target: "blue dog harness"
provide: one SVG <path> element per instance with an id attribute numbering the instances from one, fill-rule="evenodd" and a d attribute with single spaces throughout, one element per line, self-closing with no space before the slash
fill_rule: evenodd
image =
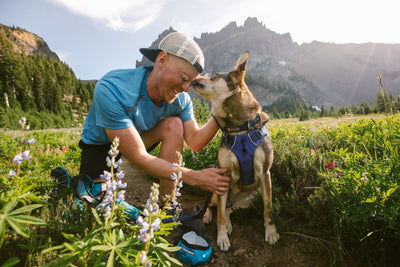
<path id="1" fill-rule="evenodd" d="M 261 128 L 257 129 L 253 129 L 255 125 L 260 119 L 258 114 L 257 117 L 251 121 L 233 131 L 226 131 L 225 129 L 221 138 L 221 142 L 227 146 L 234 153 L 237 158 L 239 162 L 240 168 L 240 177 L 236 184 L 241 185 L 250 185 L 254 183 L 254 154 L 255 150 L 260 142 L 268 135 L 268 130 L 265 125 Z M 232 135 L 228 133 L 245 130 L 244 127 L 247 127 L 248 132 L 240 135 Z"/>

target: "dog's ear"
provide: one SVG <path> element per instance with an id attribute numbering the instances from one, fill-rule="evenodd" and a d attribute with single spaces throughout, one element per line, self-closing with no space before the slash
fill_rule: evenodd
<path id="1" fill-rule="evenodd" d="M 246 72 L 246 68 L 249 57 L 250 56 L 249 51 L 245 51 L 239 58 L 237 61 L 236 65 L 232 72 L 231 71 L 230 75 L 235 84 L 241 83 L 244 82 L 244 77 Z"/>
<path id="2" fill-rule="evenodd" d="M 246 66 L 250 55 L 249 51 L 245 51 L 239 58 L 236 63 L 236 65 L 234 69 L 235 70 L 245 71 L 246 70 Z"/>

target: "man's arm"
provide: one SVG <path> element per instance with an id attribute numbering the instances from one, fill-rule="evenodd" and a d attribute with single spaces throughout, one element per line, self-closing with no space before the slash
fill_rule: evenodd
<path id="1" fill-rule="evenodd" d="M 173 172 L 177 173 L 178 169 L 169 162 L 163 159 L 151 155 L 147 152 L 144 144 L 141 139 L 140 135 L 134 127 L 130 127 L 128 128 L 115 130 L 107 129 L 105 130 L 110 140 L 114 140 L 117 135 L 120 140 L 119 150 L 124 156 L 134 167 L 143 172 L 161 179 L 170 179 L 170 177 Z M 198 171 L 186 168 L 182 168 L 183 180 L 186 184 L 197 186 L 205 190 L 222 195 L 228 190 L 230 178 L 222 175 L 227 169 L 223 169 L 211 168 Z"/>
<path id="2" fill-rule="evenodd" d="M 211 118 L 207 123 L 200 128 L 195 120 L 190 120 L 184 123 L 184 137 L 186 144 L 188 148 L 196 152 L 198 152 L 206 146 L 215 136 L 219 129 L 216 123 L 214 118 Z"/>

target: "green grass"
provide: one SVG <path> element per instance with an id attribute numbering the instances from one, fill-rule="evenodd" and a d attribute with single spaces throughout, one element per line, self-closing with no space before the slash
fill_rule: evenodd
<path id="1" fill-rule="evenodd" d="M 359 265 L 393 265 L 399 258 L 397 251 L 400 246 L 400 115 L 386 117 L 381 115 L 354 117 L 322 118 L 299 122 L 297 119 L 271 120 L 267 125 L 274 145 L 274 164 L 271 170 L 273 180 L 273 219 L 282 235 L 296 233 L 317 240 L 314 249 L 330 254 L 332 264 L 346 264 L 350 258 Z M 36 142 L 32 145 L 20 142 L 21 132 L 0 132 L 0 195 L 1 195 L 0 215 L 5 218 L 5 215 L 24 207 L 27 211 L 18 214 L 38 218 L 28 223 L 20 218 L 19 225 L 6 224 L 0 225 L 2 240 L 0 262 L 13 259 L 21 264 L 39 266 L 57 257 L 57 253 L 42 254 L 42 251 L 67 241 L 62 233 L 84 237 L 96 224 L 93 218 L 78 210 L 65 220 L 65 211 L 73 204 L 73 198 L 61 203 L 49 202 L 48 195 L 52 188 L 50 172 L 53 167 L 62 166 L 76 174 L 79 169 L 80 151 L 78 143 L 82 131 L 74 129 L 66 131 L 24 131 L 24 139 L 36 138 Z M 200 169 L 216 163 L 220 135 L 199 153 L 194 153 L 185 148 L 183 155 L 186 167 Z M 10 169 L 17 170 L 12 161 L 17 152 L 29 150 L 32 158 L 22 163 L 17 177 L 7 178 Z M 262 213 L 262 200 L 257 196 L 251 210 Z M 234 220 L 241 220 L 243 224 L 261 223 L 247 220 L 248 216 L 233 215 Z M 11 207 L 16 198 L 19 205 Z"/>

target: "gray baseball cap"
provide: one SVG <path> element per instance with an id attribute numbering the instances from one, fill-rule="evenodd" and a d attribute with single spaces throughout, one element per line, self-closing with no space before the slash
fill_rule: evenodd
<path id="1" fill-rule="evenodd" d="M 145 48 L 139 49 L 142 54 L 146 57 L 153 62 L 155 62 L 157 56 L 160 51 L 164 51 L 168 53 L 179 57 L 184 59 L 193 65 L 200 74 L 204 69 L 204 56 L 202 51 L 198 45 L 194 40 L 182 33 L 177 32 L 173 32 L 164 37 L 159 44 L 157 49 Z"/>

